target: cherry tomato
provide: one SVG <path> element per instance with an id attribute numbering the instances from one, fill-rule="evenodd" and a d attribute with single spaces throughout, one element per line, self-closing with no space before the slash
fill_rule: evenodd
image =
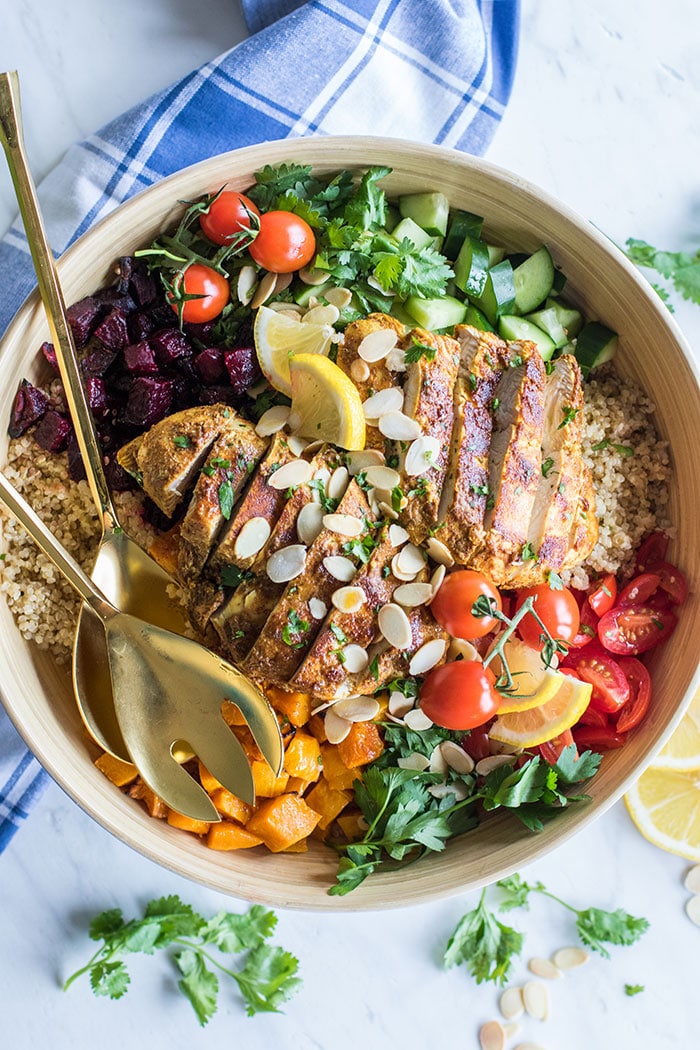
<path id="1" fill-rule="evenodd" d="M 571 730 L 565 730 L 564 732 L 539 746 L 539 751 L 541 756 L 544 761 L 551 765 L 555 765 L 564 749 L 574 744 L 574 739 Z"/>
<path id="2" fill-rule="evenodd" d="M 635 577 L 624 587 L 620 593 L 617 604 L 620 605 L 630 605 L 646 603 L 657 590 L 660 583 L 660 576 L 651 572 L 645 572 Z"/>
<path id="3" fill-rule="evenodd" d="M 176 314 L 182 309 L 182 318 L 185 322 L 198 323 L 212 320 L 220 314 L 230 298 L 230 287 L 227 278 L 212 268 L 198 263 L 192 263 L 183 272 L 176 275 L 173 282 L 174 293 L 168 292 L 167 298 Z M 181 302 L 181 297 L 190 295 L 198 297 Z"/>
<path id="4" fill-rule="evenodd" d="M 199 219 L 201 228 L 208 238 L 216 244 L 223 245 L 229 244 L 242 230 L 247 230 L 251 228 L 251 219 L 249 215 L 260 216 L 259 210 L 249 198 L 235 191 L 224 190 L 215 197 L 207 211 L 200 214 Z"/>
<path id="5" fill-rule="evenodd" d="M 426 675 L 420 690 L 420 706 L 426 715 L 437 725 L 454 730 L 465 730 L 481 726 L 495 715 L 500 703 L 500 697 L 494 687 L 495 676 L 478 661 L 460 660 L 437 667 Z"/>
<path id="6" fill-rule="evenodd" d="M 472 613 L 473 604 L 482 596 L 494 601 L 499 612 L 502 608 L 501 597 L 497 589 L 486 576 L 473 570 L 465 569 L 453 572 L 446 576 L 431 604 L 431 611 L 436 620 L 454 637 L 471 640 L 483 637 L 493 631 L 498 621 L 492 616 L 479 617 Z"/>
<path id="7" fill-rule="evenodd" d="M 619 711 L 629 698 L 629 685 L 617 662 L 596 643 L 592 643 L 583 650 L 571 651 L 566 658 L 566 666 L 571 667 L 583 681 L 590 683 L 593 688 L 590 706 L 605 712 Z"/>
<path id="8" fill-rule="evenodd" d="M 475 763 L 491 754 L 488 729 L 490 724 L 487 722 L 480 726 L 472 729 L 464 740 L 462 745 L 469 756 L 473 759 Z"/>
<path id="9" fill-rule="evenodd" d="M 579 719 L 577 725 L 582 725 L 600 727 L 607 727 L 609 723 L 608 715 L 603 711 L 597 708 L 591 703 L 590 703 Z"/>
<path id="10" fill-rule="evenodd" d="M 668 596 L 673 604 L 678 605 L 682 604 L 687 597 L 689 587 L 685 575 L 675 566 L 666 562 L 656 562 L 650 571 L 659 577 L 659 586 Z"/>
<path id="11" fill-rule="evenodd" d="M 534 599 L 534 610 L 545 625 L 552 637 L 567 643 L 572 643 L 578 632 L 580 623 L 580 614 L 578 604 L 572 592 L 568 589 L 553 590 L 547 583 L 519 591 L 516 604 L 516 613 L 529 596 Z M 529 612 L 519 623 L 517 630 L 524 642 L 534 648 L 543 649 L 542 629 L 533 616 Z"/>
<path id="12" fill-rule="evenodd" d="M 655 532 L 648 535 L 644 540 L 637 551 L 635 568 L 637 572 L 642 573 L 646 571 L 651 566 L 664 560 L 669 542 L 668 536 L 662 532 Z"/>
<path id="13" fill-rule="evenodd" d="M 573 735 L 579 751 L 589 750 L 597 752 L 619 748 L 623 746 L 626 740 L 626 735 L 618 733 L 610 727 L 597 728 L 592 726 L 582 726 L 573 728 Z"/>
<path id="14" fill-rule="evenodd" d="M 636 727 L 646 715 L 650 704 L 652 688 L 650 675 L 643 663 L 632 657 L 624 657 L 619 660 L 619 667 L 625 675 L 630 687 L 630 698 L 621 710 L 616 722 L 616 732 L 621 733 L 626 732 Z"/>
<path id="15" fill-rule="evenodd" d="M 605 649 L 618 655 L 634 656 L 646 651 L 663 641 L 673 632 L 677 622 L 675 614 L 671 611 L 664 612 L 649 605 L 637 604 L 625 606 L 617 606 L 602 617 L 598 625 L 598 637 Z"/>
<path id="16" fill-rule="evenodd" d="M 597 638 L 597 631 L 598 617 L 591 607 L 586 597 L 580 608 L 580 623 L 578 631 L 569 645 L 573 648 L 582 648 L 587 645 L 593 640 Z"/>
<path id="17" fill-rule="evenodd" d="M 603 579 L 592 585 L 587 596 L 588 603 L 595 614 L 599 617 L 613 607 L 617 593 L 617 585 L 615 575 L 611 573 L 606 575 Z"/>
<path id="18" fill-rule="evenodd" d="M 306 221 L 292 212 L 282 211 L 270 211 L 261 215 L 259 232 L 248 248 L 251 256 L 263 269 L 276 273 L 287 273 L 299 270 L 310 262 L 316 252 L 316 243 L 314 233 Z"/>

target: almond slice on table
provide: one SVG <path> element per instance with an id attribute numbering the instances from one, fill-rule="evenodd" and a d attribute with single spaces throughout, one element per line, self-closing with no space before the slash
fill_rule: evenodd
<path id="1" fill-rule="evenodd" d="M 683 883 L 684 887 L 690 892 L 696 894 L 700 894 L 700 863 L 690 868 L 686 873 Z"/>
<path id="2" fill-rule="evenodd" d="M 504 1018 L 508 1020 L 513 1020 L 523 1015 L 524 1007 L 521 986 L 511 986 L 502 993 L 499 1000 L 499 1008 Z"/>
<path id="3" fill-rule="evenodd" d="M 562 977 L 562 971 L 549 959 L 538 957 L 534 957 L 528 961 L 528 968 L 530 972 L 539 977 L 547 979 L 558 979 Z"/>
<path id="4" fill-rule="evenodd" d="M 503 1026 L 496 1020 L 486 1022 L 482 1025 L 479 1031 L 479 1043 L 481 1050 L 504 1050 L 506 1035 Z"/>
<path id="5" fill-rule="evenodd" d="M 588 952 L 582 948 L 575 946 L 569 947 L 567 946 L 560 949 L 555 952 L 552 958 L 552 962 L 561 970 L 568 970 L 576 968 L 586 963 L 590 957 Z"/>
<path id="6" fill-rule="evenodd" d="M 538 981 L 528 981 L 523 987 L 522 993 L 525 1010 L 531 1017 L 540 1020 L 546 1020 L 549 1012 L 549 994 L 545 985 Z"/>

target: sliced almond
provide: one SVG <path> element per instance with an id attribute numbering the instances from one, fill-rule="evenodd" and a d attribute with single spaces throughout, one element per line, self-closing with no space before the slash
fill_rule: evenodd
<path id="1" fill-rule="evenodd" d="M 413 708 L 414 704 L 413 698 L 407 697 L 399 691 L 392 691 L 389 696 L 388 705 L 388 712 L 396 717 L 401 718 L 409 711 Z"/>
<path id="2" fill-rule="evenodd" d="M 448 771 L 448 765 L 439 745 L 437 745 L 430 754 L 429 767 L 430 772 L 438 773 L 444 777 L 445 777 Z"/>
<path id="3" fill-rule="evenodd" d="M 331 287 L 324 291 L 323 295 L 327 302 L 337 307 L 341 312 L 345 307 L 349 305 L 352 300 L 352 292 L 347 287 Z"/>
<path id="4" fill-rule="evenodd" d="M 404 717 L 404 723 L 410 728 L 416 731 L 423 731 L 431 728 L 433 724 L 432 720 L 419 708 L 414 708 L 406 713 Z"/>
<path id="5" fill-rule="evenodd" d="M 475 766 L 474 759 L 459 745 L 455 741 L 445 740 L 439 746 L 447 766 L 456 772 L 462 774 L 469 774 L 474 770 Z"/>
<path id="6" fill-rule="evenodd" d="M 438 664 L 445 654 L 447 644 L 444 639 L 434 639 L 424 644 L 415 652 L 410 661 L 409 666 L 409 674 L 413 676 L 418 676 L 424 674 Z"/>
<path id="7" fill-rule="evenodd" d="M 347 737 L 352 727 L 352 723 L 348 720 L 335 713 L 334 709 L 332 706 L 326 710 L 324 718 L 324 728 L 329 743 L 334 744 L 339 744 Z"/>
<path id="8" fill-rule="evenodd" d="M 393 524 L 389 528 L 389 539 L 393 546 L 397 548 L 409 541 L 409 534 L 406 529 L 401 526 Z"/>
<path id="9" fill-rule="evenodd" d="M 432 436 L 422 435 L 412 442 L 406 454 L 404 465 L 405 472 L 409 476 L 419 476 L 436 466 L 441 449 L 440 441 Z"/>
<path id="10" fill-rule="evenodd" d="M 289 418 L 290 410 L 289 406 L 278 405 L 272 407 L 262 414 L 255 428 L 257 434 L 262 437 L 270 436 L 283 428 L 286 424 Z"/>
<path id="11" fill-rule="evenodd" d="M 264 304 L 268 298 L 272 296 L 277 289 L 278 274 L 271 272 L 266 272 L 260 280 L 250 302 L 251 307 L 255 309 Z"/>
<path id="12" fill-rule="evenodd" d="M 318 305 L 306 311 L 302 319 L 302 323 L 309 323 L 332 326 L 338 321 L 340 314 L 338 309 L 335 305 L 329 304 L 327 305 Z"/>
<path id="13" fill-rule="evenodd" d="M 351 378 L 357 383 L 362 383 L 367 381 L 370 376 L 370 368 L 368 364 L 360 358 L 356 358 L 351 364 L 349 369 Z"/>
<path id="14" fill-rule="evenodd" d="M 401 551 L 393 556 L 390 564 L 392 573 L 396 578 L 404 582 L 412 582 L 417 574 L 417 571 L 404 572 L 401 568 L 399 558 Z M 384 508 L 386 504 L 380 504 L 380 508 Z"/>
<path id="15" fill-rule="evenodd" d="M 686 873 L 683 884 L 686 889 L 691 893 L 700 894 L 700 863 L 690 868 Z"/>
<path id="16" fill-rule="evenodd" d="M 336 579 L 342 582 L 348 582 L 352 580 L 356 573 L 356 568 L 353 562 L 348 558 L 344 556 L 328 556 L 323 559 L 324 567 L 328 573 Z"/>
<path id="17" fill-rule="evenodd" d="M 387 296 L 392 296 L 395 294 L 392 290 L 385 287 L 378 279 L 375 274 L 371 274 L 367 279 L 367 283 L 381 293 Z"/>
<path id="18" fill-rule="evenodd" d="M 328 497 L 335 500 L 340 500 L 346 490 L 349 480 L 349 472 L 345 466 L 339 466 L 333 470 L 327 483 L 326 490 Z"/>
<path id="19" fill-rule="evenodd" d="M 275 294 L 279 293 L 289 287 L 292 281 L 293 273 L 291 272 L 284 273 L 279 273 L 276 275 L 275 290 Z M 293 307 L 294 304 L 287 304 Z"/>
<path id="20" fill-rule="evenodd" d="M 412 631 L 410 622 L 404 610 L 398 605 L 394 603 L 388 603 L 379 610 L 378 619 L 379 628 L 382 635 L 390 645 L 399 650 L 407 650 L 412 643 Z"/>
<path id="21" fill-rule="evenodd" d="M 400 571 L 405 574 L 416 574 L 422 570 L 425 566 L 425 559 L 423 553 L 419 547 L 412 543 L 409 543 L 402 547 L 397 558 L 397 565 Z"/>
<path id="22" fill-rule="evenodd" d="M 459 658 L 469 661 L 481 660 L 481 656 L 471 642 L 464 639 L 452 638 L 449 643 L 447 658 L 448 662 L 453 661 Z"/>
<path id="23" fill-rule="evenodd" d="M 291 452 L 298 457 L 309 447 L 309 443 L 306 439 L 294 434 L 290 434 L 287 439 L 288 445 Z"/>
<path id="24" fill-rule="evenodd" d="M 417 752 L 415 752 L 405 757 L 397 759 L 397 764 L 400 768 L 416 770 L 421 772 L 429 769 L 429 759 L 425 756 Z"/>
<path id="25" fill-rule="evenodd" d="M 362 520 L 346 514 L 331 513 L 324 515 L 323 524 L 326 529 L 340 535 L 353 538 L 359 536 L 364 530 L 364 525 Z"/>
<path id="26" fill-rule="evenodd" d="M 468 796 L 468 790 L 465 784 L 457 781 L 449 782 L 443 782 L 432 785 L 428 788 L 429 793 L 437 798 L 444 798 L 449 795 L 454 796 L 455 801 L 460 801 Z M 430 727 L 420 726 L 421 729 Z M 413 726 L 410 728 L 418 728 Z"/>
<path id="27" fill-rule="evenodd" d="M 248 305 L 252 299 L 258 280 L 258 275 L 256 269 L 251 265 L 244 265 L 239 272 L 236 288 L 237 299 L 244 305 Z"/>
<path id="28" fill-rule="evenodd" d="M 406 372 L 405 351 L 397 346 L 395 346 L 385 358 L 385 364 L 388 370 L 394 372 Z"/>
<path id="29" fill-rule="evenodd" d="M 298 539 L 307 546 L 311 545 L 323 529 L 323 519 L 324 513 L 322 507 L 316 502 L 311 501 L 302 507 L 297 517 L 296 527 Z"/>
<path id="30" fill-rule="evenodd" d="M 418 422 L 400 411 L 391 410 L 384 413 L 378 420 L 378 428 L 383 435 L 391 440 L 404 441 L 413 441 L 421 435 L 421 428 Z"/>
<path id="31" fill-rule="evenodd" d="M 476 773 L 480 776 L 485 776 L 494 770 L 505 765 L 512 765 L 514 761 L 514 756 L 503 754 L 494 754 L 480 759 L 475 768 Z"/>
<path id="32" fill-rule="evenodd" d="M 366 471 L 366 479 L 369 485 L 378 489 L 390 491 L 399 485 L 401 479 L 399 473 L 392 468 L 385 466 L 369 466 Z"/>
<path id="33" fill-rule="evenodd" d="M 506 1035 L 506 1039 L 508 1040 L 513 1038 L 520 1032 L 521 1026 L 516 1023 L 511 1023 L 504 1024 L 504 1031 Z"/>
<path id="34" fill-rule="evenodd" d="M 270 535 L 271 529 L 269 522 L 264 517 L 253 517 L 243 525 L 234 543 L 234 554 L 236 558 L 245 559 L 252 557 L 261 551 L 265 545 Z"/>
<path id="35" fill-rule="evenodd" d="M 311 464 L 306 460 L 299 458 L 288 462 L 269 475 L 267 482 L 270 486 L 278 490 L 283 490 L 303 484 L 309 481 L 311 477 L 312 469 Z"/>
<path id="36" fill-rule="evenodd" d="M 317 269 L 312 266 L 306 266 L 298 271 L 298 277 L 306 286 L 318 286 L 325 283 L 328 279 L 328 271 L 321 269 Z"/>
<path id="37" fill-rule="evenodd" d="M 536 976 L 550 980 L 557 979 L 562 977 L 562 971 L 549 959 L 538 957 L 534 957 L 528 961 L 528 969 Z"/>
<path id="38" fill-rule="evenodd" d="M 362 405 L 364 414 L 367 420 L 377 420 L 388 412 L 395 411 L 400 411 L 403 405 L 403 392 L 397 387 L 388 387 L 377 392 L 365 400 Z"/>
<path id="39" fill-rule="evenodd" d="M 556 951 L 552 957 L 552 962 L 561 970 L 568 970 L 576 968 L 586 963 L 589 959 L 589 953 L 585 950 L 576 946 L 569 947 L 567 946 Z"/>
<path id="40" fill-rule="evenodd" d="M 448 547 L 441 541 L 433 536 L 426 541 L 426 549 L 431 559 L 439 564 L 451 568 L 454 564 L 454 559 Z"/>
<path id="41" fill-rule="evenodd" d="M 354 722 L 361 722 L 370 721 L 377 717 L 380 710 L 380 705 L 373 697 L 365 696 L 356 696 L 343 699 L 333 705 L 335 712 L 349 721 Z"/>
<path id="42" fill-rule="evenodd" d="M 520 1043 L 512 1050 L 544 1050 L 541 1044 L 539 1044 L 529 1041 Z"/>
<path id="43" fill-rule="evenodd" d="M 312 597 L 309 601 L 309 612 L 314 619 L 319 621 L 324 619 L 328 611 L 327 605 L 320 599 L 316 597 Z"/>
<path id="44" fill-rule="evenodd" d="M 479 1028 L 479 1043 L 481 1050 L 504 1050 L 505 1044 L 505 1032 L 500 1022 L 491 1020 L 485 1023 Z"/>
<path id="45" fill-rule="evenodd" d="M 700 895 L 694 895 L 689 898 L 686 904 L 686 912 L 691 921 L 696 925 L 700 927 Z"/>
<path id="46" fill-rule="evenodd" d="M 360 358 L 370 363 L 379 361 L 386 357 L 396 344 L 398 340 L 398 333 L 392 328 L 380 328 L 371 332 L 362 339 L 357 351 Z"/>
<path id="47" fill-rule="evenodd" d="M 542 1021 L 546 1020 L 549 1012 L 549 994 L 545 985 L 538 981 L 527 981 L 523 987 L 522 992 L 523 1002 L 526 1012 L 532 1017 Z"/>
<path id="48" fill-rule="evenodd" d="M 411 582 L 397 587 L 393 594 L 393 599 L 399 604 L 404 607 L 417 607 L 426 603 L 433 597 L 433 591 L 430 583 L 419 583 Z"/>
<path id="49" fill-rule="evenodd" d="M 286 583 L 297 577 L 304 571 L 305 565 L 307 548 L 301 544 L 293 544 L 285 547 L 273 553 L 267 560 L 266 569 L 268 577 L 275 583 Z"/>
<path id="50" fill-rule="evenodd" d="M 397 521 L 400 515 L 385 501 L 379 501 L 377 505 L 379 511 L 386 520 Z"/>
<path id="51" fill-rule="evenodd" d="M 431 577 L 430 584 L 432 591 L 431 601 L 435 598 L 442 584 L 446 574 L 446 567 L 443 565 L 438 565 Z"/>
<path id="52" fill-rule="evenodd" d="M 364 591 L 359 586 L 345 586 L 335 590 L 331 597 L 331 601 L 334 607 L 343 613 L 352 614 L 358 611 L 366 603 L 366 596 Z"/>
<path id="53" fill-rule="evenodd" d="M 355 476 L 373 465 L 381 465 L 385 463 L 385 456 L 381 451 L 374 449 L 365 449 L 367 450 L 348 452 L 346 456 L 346 462 L 351 476 Z"/>
<path id="54" fill-rule="evenodd" d="M 369 663 L 369 658 L 366 650 L 361 646 L 354 644 L 349 644 L 343 648 L 342 652 L 343 656 L 343 666 L 348 674 L 354 674 L 359 673 L 365 670 Z"/>

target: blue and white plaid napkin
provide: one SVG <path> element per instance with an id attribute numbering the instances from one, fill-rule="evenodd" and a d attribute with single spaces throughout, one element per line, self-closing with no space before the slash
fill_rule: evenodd
<path id="1" fill-rule="evenodd" d="M 127 198 L 172 172 L 221 152 L 264 141 L 316 134 L 381 134 L 437 144 L 477 154 L 484 153 L 498 125 L 510 93 L 517 53 L 519 0 L 242 0 L 251 38 L 110 123 L 92 137 L 72 147 L 55 170 L 44 180 L 39 191 L 50 240 L 57 253 Z M 5 847 L 49 779 L 26 748 L 0 708 L 0 852 Z M 22 228 L 18 222 L 0 245 L 0 334 L 36 283 Z"/>

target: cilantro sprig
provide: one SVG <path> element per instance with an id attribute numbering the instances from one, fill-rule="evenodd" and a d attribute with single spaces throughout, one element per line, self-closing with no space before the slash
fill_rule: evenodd
<path id="1" fill-rule="evenodd" d="M 675 252 L 660 250 L 639 239 L 628 238 L 625 253 L 629 259 L 639 267 L 652 270 L 669 283 L 673 289 L 685 299 L 700 305 L 700 248 L 693 254 L 681 251 Z M 669 292 L 668 287 L 652 282 L 652 285 L 671 311 L 673 307 L 669 300 Z"/>
<path id="2" fill-rule="evenodd" d="M 267 943 L 277 924 L 275 913 L 255 904 L 244 914 L 220 912 L 207 920 L 177 896 L 172 895 L 154 900 L 147 904 L 142 917 L 126 921 L 120 908 L 106 910 L 93 919 L 89 931 L 91 939 L 102 943 L 88 962 L 69 977 L 64 984 L 65 991 L 82 975 L 88 974 L 93 994 L 119 1000 L 128 990 L 131 980 L 124 958 L 135 953 L 153 954 L 159 949 L 176 948 L 169 956 L 181 975 L 177 987 L 192 1005 L 200 1025 L 205 1026 L 217 1010 L 219 978 L 213 967 L 236 984 L 245 1004 L 248 1017 L 260 1012 L 280 1012 L 280 1006 L 299 991 L 298 960 L 285 949 Z M 218 959 L 214 951 L 224 955 L 244 956 L 243 966 L 234 970 Z"/>

